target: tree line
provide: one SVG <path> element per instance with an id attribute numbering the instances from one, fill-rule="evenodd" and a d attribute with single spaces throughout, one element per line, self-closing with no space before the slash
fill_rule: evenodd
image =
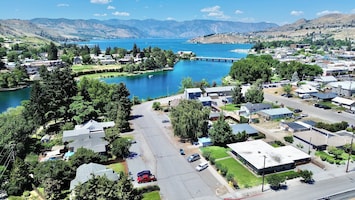
<path id="1" fill-rule="evenodd" d="M 29 100 L 22 101 L 22 106 L 12 109 L 0 115 L 0 152 L 0 171 L 1 187 L 6 189 L 8 195 L 20 195 L 26 190 L 31 190 L 32 186 L 43 187 L 47 199 L 63 199 L 68 193 L 70 180 L 74 179 L 76 168 L 84 163 L 94 162 L 101 163 L 111 159 L 121 159 L 128 156 L 130 144 L 129 139 L 121 137 L 120 133 L 130 130 L 129 121 L 132 103 L 129 97 L 130 93 L 123 83 L 110 85 L 96 80 L 84 78 L 79 82 L 75 81 L 70 67 L 59 68 L 49 71 L 43 66 L 40 71 L 42 80 L 33 82 Z M 83 123 L 91 119 L 102 121 L 115 121 L 115 127 L 105 130 L 105 138 L 109 143 L 107 156 L 101 156 L 90 150 L 82 148 L 77 149 L 75 154 L 67 162 L 62 160 L 39 162 L 38 157 L 44 150 L 54 145 L 62 145 L 61 140 L 63 130 L 72 130 L 75 125 Z M 140 194 L 130 187 L 130 181 L 123 175 L 119 182 L 111 184 L 123 189 L 112 192 L 116 199 L 131 199 L 130 191 L 140 199 Z M 57 138 L 50 145 L 41 143 L 40 139 L 45 133 L 52 134 Z M 82 184 L 78 190 L 86 191 L 88 187 Z M 39 127 L 43 127 L 43 131 L 38 134 Z M 85 197 L 78 195 L 77 200 Z M 88 184 L 95 180 L 100 178 L 95 177 Z M 80 191 L 81 195 L 86 194 Z"/>

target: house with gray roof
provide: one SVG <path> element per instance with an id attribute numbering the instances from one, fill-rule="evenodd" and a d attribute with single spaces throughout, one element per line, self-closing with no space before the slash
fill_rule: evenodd
<path id="1" fill-rule="evenodd" d="M 266 119 L 267 120 L 281 119 L 285 118 L 289 118 L 293 116 L 293 112 L 291 111 L 287 108 L 273 108 L 275 109 L 271 109 L 263 110 L 258 112 L 258 115 Z"/>
<path id="2" fill-rule="evenodd" d="M 74 130 L 70 130 L 66 131 L 63 132 L 63 137 L 62 139 L 63 143 L 67 142 L 68 144 L 68 148 L 75 152 L 76 152 L 78 148 L 82 147 L 88 149 L 90 149 L 97 153 L 104 154 L 106 153 L 106 147 L 109 143 L 104 139 L 105 135 L 105 128 L 113 127 L 114 126 L 114 122 L 98 122 L 94 120 L 91 120 L 86 123 L 82 125 L 79 125 L 75 126 Z"/>
<path id="3" fill-rule="evenodd" d="M 231 128 L 233 132 L 233 134 L 238 134 L 245 131 L 247 135 L 257 135 L 258 133 L 258 131 L 250 125 L 248 123 L 245 123 L 241 124 L 234 124 L 230 125 Z"/>
<path id="4" fill-rule="evenodd" d="M 327 87 L 330 87 L 332 92 L 336 93 L 338 96 L 342 96 L 349 97 L 355 94 L 355 83 L 354 83 L 351 81 L 340 81 L 338 82 L 332 82 L 328 84 L 327 83 Z"/>
<path id="5" fill-rule="evenodd" d="M 82 184 L 86 182 L 94 176 L 106 176 L 109 180 L 114 181 L 120 180 L 119 179 L 119 175 L 116 173 L 111 169 L 107 168 L 103 165 L 95 163 L 91 163 L 87 164 L 83 164 L 78 167 L 76 171 L 76 175 L 74 179 L 70 182 L 70 190 L 73 190 L 77 185 Z"/>
<path id="6" fill-rule="evenodd" d="M 239 111 L 239 115 L 244 116 L 248 116 L 252 114 L 254 114 L 262 110 L 271 109 L 272 107 L 272 105 L 271 104 L 261 103 L 257 103 L 255 104 L 248 102 L 245 104 L 241 105 L 241 107 Z"/>

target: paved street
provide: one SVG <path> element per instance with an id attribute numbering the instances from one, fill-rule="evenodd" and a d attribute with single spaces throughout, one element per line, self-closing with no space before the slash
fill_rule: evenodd
<path id="1" fill-rule="evenodd" d="M 304 100 L 297 98 L 288 98 L 278 95 L 274 95 L 266 93 L 264 93 L 264 97 L 266 101 L 273 102 L 273 103 L 277 102 L 277 104 L 281 104 L 281 103 L 288 107 L 297 108 L 302 109 L 304 114 L 305 113 L 312 117 L 321 119 L 326 121 L 329 123 L 333 123 L 338 122 L 345 121 L 349 123 L 349 125 L 354 125 L 355 127 L 355 115 L 346 112 L 338 113 L 336 111 L 332 110 L 326 110 L 309 105 Z"/>
<path id="2" fill-rule="evenodd" d="M 162 120 L 168 119 L 166 113 L 152 111 L 152 106 L 153 102 L 147 102 L 140 105 L 133 106 L 132 114 L 136 117 L 132 121 L 134 129 L 133 134 L 138 143 L 132 145 L 131 150 L 139 155 L 132 159 L 127 160 L 129 168 L 135 178 L 138 171 L 149 169 L 157 176 L 158 181 L 140 185 L 134 182 L 135 186 L 143 186 L 149 184 L 160 184 L 162 199 L 216 199 L 229 198 L 272 199 L 285 199 L 285 195 L 290 199 L 317 199 L 335 194 L 339 192 L 355 188 L 354 183 L 355 177 L 355 163 L 350 164 L 350 173 L 345 173 L 345 169 L 344 164 L 337 168 L 335 165 L 327 166 L 326 171 L 311 164 L 305 168 L 315 167 L 314 174 L 315 184 L 311 185 L 301 183 L 299 179 L 287 181 L 288 190 L 273 191 L 265 185 L 266 191 L 262 193 L 261 186 L 239 190 L 234 190 L 229 187 L 224 179 L 211 166 L 201 172 L 196 172 L 194 168 L 198 163 L 203 162 L 199 160 L 193 163 L 188 163 L 185 158 L 192 153 L 198 152 L 198 148 L 190 145 L 177 142 L 173 135 L 170 123 L 162 123 Z M 334 115 L 336 120 L 354 122 L 349 113 L 349 116 L 329 111 L 302 104 L 300 99 L 280 97 L 266 94 L 265 100 L 281 103 L 287 106 L 301 109 L 312 117 L 331 120 Z M 182 95 L 179 95 L 158 100 L 165 105 L 171 100 L 176 99 L 180 99 Z M 352 190 L 350 192 L 337 196 L 338 199 L 345 198 L 353 195 Z M 184 148 L 187 155 L 183 156 L 179 154 L 179 148 Z M 331 198 L 336 200 L 335 196 Z M 219 193 L 222 189 L 223 193 Z"/>
<path id="3" fill-rule="evenodd" d="M 157 177 L 158 181 L 157 182 L 161 189 L 161 194 L 163 199 L 175 200 L 188 199 L 219 199 L 215 193 L 216 187 L 219 183 L 219 181 L 211 175 L 210 169 L 199 172 L 195 171 L 195 166 L 202 161 L 199 160 L 193 163 L 188 163 L 185 157 L 181 155 L 180 156 L 178 143 L 174 142 L 171 130 L 170 123 L 162 123 L 162 119 L 167 119 L 167 116 L 163 113 L 152 111 L 152 102 L 148 102 L 140 105 L 134 106 L 132 114 L 137 117 L 132 122 L 134 126 L 134 135 L 138 143 L 133 145 L 131 151 L 137 150 L 140 156 L 128 160 L 128 165 L 134 177 L 139 170 L 150 169 Z"/>

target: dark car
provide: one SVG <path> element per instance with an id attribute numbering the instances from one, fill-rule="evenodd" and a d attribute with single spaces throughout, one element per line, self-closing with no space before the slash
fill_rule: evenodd
<path id="1" fill-rule="evenodd" d="M 183 149 L 181 149 L 179 150 L 181 155 L 185 155 L 185 153 Z"/>
<path id="2" fill-rule="evenodd" d="M 145 175 L 149 175 L 150 176 L 151 175 L 151 171 L 149 170 L 144 170 L 142 171 L 137 173 L 137 177 L 139 177 Z"/>
<path id="3" fill-rule="evenodd" d="M 299 113 L 303 111 L 300 109 L 296 109 L 295 108 L 294 113 Z"/>
<path id="4" fill-rule="evenodd" d="M 200 155 L 196 153 L 191 155 L 187 158 L 188 163 L 189 162 L 193 162 L 200 159 Z"/>

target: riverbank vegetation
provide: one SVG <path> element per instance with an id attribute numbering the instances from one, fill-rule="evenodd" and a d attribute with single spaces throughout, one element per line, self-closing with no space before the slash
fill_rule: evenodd
<path id="1" fill-rule="evenodd" d="M 132 103 L 129 97 L 130 93 L 123 83 L 110 85 L 96 80 L 84 78 L 79 82 L 75 81 L 70 67 L 57 68 L 50 72 L 45 67 L 41 67 L 41 81 L 35 81 L 32 86 L 29 100 L 24 101 L 20 107 L 8 111 L 0 115 L 0 145 L 1 149 L 0 160 L 0 172 L 1 188 L 5 189 L 9 195 L 20 195 L 27 190 L 32 190 L 32 186 L 43 188 L 45 199 L 65 199 L 69 194 L 69 184 L 75 177 L 75 171 L 81 164 L 93 162 L 105 164 L 106 162 L 110 164 L 127 156 L 130 143 L 127 138 L 121 137 L 120 133 L 130 131 L 129 119 Z M 115 126 L 106 130 L 105 137 L 108 142 L 109 150 L 106 155 L 99 155 L 91 150 L 80 147 L 68 161 L 60 160 L 51 160 L 40 162 L 41 153 L 49 149 L 54 145 L 63 145 L 61 141 L 63 130 L 73 130 L 75 125 L 79 125 L 91 119 L 99 121 L 115 121 Z M 141 199 L 142 195 L 132 187 L 130 181 L 123 174 L 116 184 L 115 191 L 100 186 L 102 180 L 94 177 L 84 184 L 80 184 L 77 191 L 81 191 L 92 186 L 98 189 L 103 195 L 110 194 L 113 198 L 126 199 Z M 55 139 L 56 143 L 45 144 L 39 139 L 46 134 Z"/>

